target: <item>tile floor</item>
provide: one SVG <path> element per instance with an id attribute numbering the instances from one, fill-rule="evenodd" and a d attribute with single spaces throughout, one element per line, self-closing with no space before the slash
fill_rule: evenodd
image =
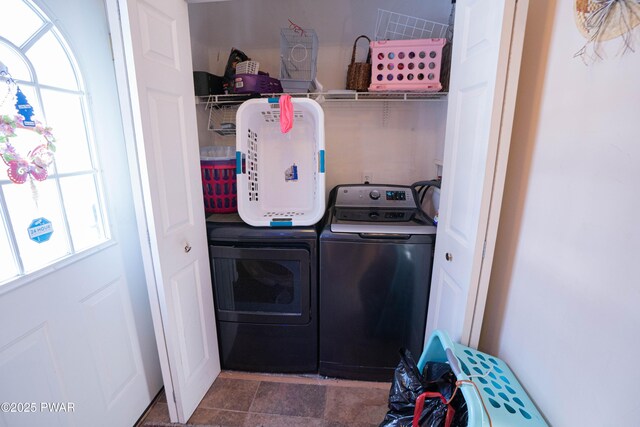
<path id="1" fill-rule="evenodd" d="M 188 425 L 231 427 L 348 427 L 361 427 L 378 426 L 387 411 L 387 403 L 390 383 L 382 383 L 340 380 L 307 376 L 256 374 L 224 371 L 220 374 L 188 422 Z M 169 416 L 165 396 L 161 395 L 138 426 L 144 427 L 163 426 L 169 425 Z"/>

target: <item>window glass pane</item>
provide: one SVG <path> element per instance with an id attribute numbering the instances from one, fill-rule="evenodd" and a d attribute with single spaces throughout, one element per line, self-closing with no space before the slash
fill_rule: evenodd
<path id="1" fill-rule="evenodd" d="M 73 69 L 66 53 L 51 31 L 49 31 L 28 50 L 26 55 L 31 62 L 36 72 L 39 83 L 56 87 L 68 89 L 77 90 L 78 88 Z"/>
<path id="2" fill-rule="evenodd" d="M 14 49 L 10 48 L 4 43 L 0 42 L 0 62 L 6 66 L 10 75 L 15 79 L 30 81 L 32 80 L 27 66 L 23 59 L 16 53 Z M 0 102 L 4 96 L 5 89 L 4 86 L 4 82 L 2 82 L 2 93 L 0 93 Z"/>
<path id="3" fill-rule="evenodd" d="M 17 275 L 18 271 L 12 255 L 9 243 L 9 239 L 6 233 L 6 227 L 2 216 L 0 216 L 0 283 L 1 283 Z"/>
<path id="4" fill-rule="evenodd" d="M 96 186 L 94 174 L 63 178 L 60 182 L 72 238 L 75 250 L 79 251 L 96 245 L 105 240 L 105 232 L 103 226 L 102 212 L 96 194 Z"/>
<path id="5" fill-rule="evenodd" d="M 81 104 L 79 95 L 43 90 L 41 92 L 48 126 L 52 127 L 53 134 L 56 139 L 56 149 L 55 159 L 57 169 L 59 173 L 92 169 L 92 164 L 88 146 Z"/>
<path id="6" fill-rule="evenodd" d="M 10 183 L 2 186 L 9 213 L 16 237 L 20 254 L 26 273 L 30 272 L 45 266 L 71 252 L 67 241 L 58 191 L 53 178 L 42 182 L 34 182 L 38 198 L 38 205 L 34 201 L 33 193 L 29 183 L 21 184 Z M 53 232 L 49 240 L 39 243 L 30 239 L 28 230 L 32 222 L 40 218 L 44 218 L 52 222 Z"/>
<path id="7" fill-rule="evenodd" d="M 33 110 L 33 118 L 52 128 L 56 143 L 55 162 L 48 168 L 49 178 L 42 182 L 30 180 L 23 184 L 12 183 L 7 176 L 7 166 L 0 167 L 0 193 L 6 215 L 0 218 L 0 284 L 42 268 L 75 253 L 95 246 L 109 239 L 109 230 L 99 186 L 99 176 L 95 170 L 90 125 L 86 121 L 84 104 L 85 100 L 71 54 L 66 51 L 64 40 L 53 25 L 27 0 L 1 0 L 4 13 L 0 13 L 0 63 L 18 83 Z M 18 129 L 10 141 L 12 147 L 22 158 L 28 158 L 36 147 L 46 142 L 44 138 L 33 131 Z M 0 114 L 16 114 L 16 86 L 7 84 L 0 79 Z M 12 174 L 18 174 L 23 173 L 12 164 Z M 71 175 L 60 177 L 59 173 Z"/>
<path id="8" fill-rule="evenodd" d="M 26 5 L 20 0 L 2 0 L 2 13 L 0 13 L 0 37 L 4 37 L 12 43 L 19 47 L 42 26 L 43 22 L 36 14 L 33 10 Z"/>

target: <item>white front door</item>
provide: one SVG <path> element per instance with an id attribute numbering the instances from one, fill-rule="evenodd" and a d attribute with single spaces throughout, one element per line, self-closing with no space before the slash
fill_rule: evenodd
<path id="1" fill-rule="evenodd" d="M 528 1 L 498 0 L 489 2 L 480 0 L 459 0 L 456 5 L 456 12 L 447 118 L 441 202 L 427 323 L 427 338 L 435 328 L 446 330 L 454 340 L 466 344 L 476 345 L 487 289 L 481 286 L 481 277 L 487 276 L 491 266 L 493 242 L 485 243 L 488 237 L 495 238 L 496 221 L 492 230 L 488 230 L 489 217 L 499 216 L 500 202 L 505 174 L 495 173 L 505 166 L 508 150 L 515 92 L 506 92 L 507 82 L 516 84 L 521 52 L 523 27 Z M 519 11 L 518 27 L 513 30 L 517 4 Z M 472 326 L 477 329 L 472 341 Z"/>
<path id="2" fill-rule="evenodd" d="M 109 44 L 108 25 L 102 0 L 41 0 L 36 2 L 61 31 L 76 57 L 88 97 L 88 118 L 94 124 L 92 131 L 104 185 L 111 239 L 97 247 L 58 262 L 0 287 L 0 402 L 8 402 L 14 406 L 3 406 L 0 412 L 0 426 L 87 426 L 91 425 L 132 426 L 162 387 L 162 382 L 135 218 L 131 180 L 129 176 L 112 59 Z M 73 140 L 58 138 L 58 153 L 75 146 Z M 40 187 L 40 199 L 45 201 L 46 181 Z M 54 233 L 64 233 L 59 223 L 54 225 Z M 74 207 L 68 207 L 70 222 L 74 219 Z M 17 184 L 9 183 L 3 186 L 9 191 Z M 25 29 L 34 25 L 30 22 L 21 24 Z M 11 14 L 10 6 L 1 13 Z M 4 177 L 6 167 L 2 164 L 1 172 Z M 35 111 L 41 120 L 43 111 Z M 42 249 L 46 243 L 32 247 Z"/>
<path id="3" fill-rule="evenodd" d="M 186 422 L 220 371 L 202 193 L 199 162 L 187 3 L 183 0 L 121 0 L 120 7 L 123 40 L 122 44 L 129 84 L 133 124 L 140 165 L 153 262 L 151 274 L 155 277 L 155 283 L 150 283 L 154 320 L 163 366 L 163 377 L 172 421 Z"/>

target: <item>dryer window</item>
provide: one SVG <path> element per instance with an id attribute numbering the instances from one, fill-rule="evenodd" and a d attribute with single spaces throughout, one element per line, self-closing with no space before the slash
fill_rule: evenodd
<path id="1" fill-rule="evenodd" d="M 215 259 L 215 286 L 219 309 L 231 311 L 301 314 L 300 282 L 300 266 L 298 261 L 290 260 L 231 259 Z"/>
<path id="2" fill-rule="evenodd" d="M 310 278 L 309 251 L 297 248 L 267 247 L 254 248 L 210 246 L 214 298 L 218 320 L 235 322 L 293 324 L 306 324 L 309 320 Z"/>

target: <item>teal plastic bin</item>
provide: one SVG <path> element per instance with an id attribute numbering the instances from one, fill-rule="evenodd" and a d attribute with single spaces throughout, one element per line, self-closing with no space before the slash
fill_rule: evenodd
<path id="1" fill-rule="evenodd" d="M 418 367 L 422 373 L 427 361 L 448 363 L 459 381 L 470 381 L 474 384 L 464 383 L 459 385 L 468 406 L 468 427 L 492 426 L 496 427 L 503 426 L 508 427 L 525 426 L 529 427 L 548 426 L 543 418 L 507 365 L 501 360 L 495 357 L 453 342 L 445 331 L 435 330 L 431 336 L 418 362 Z"/>

